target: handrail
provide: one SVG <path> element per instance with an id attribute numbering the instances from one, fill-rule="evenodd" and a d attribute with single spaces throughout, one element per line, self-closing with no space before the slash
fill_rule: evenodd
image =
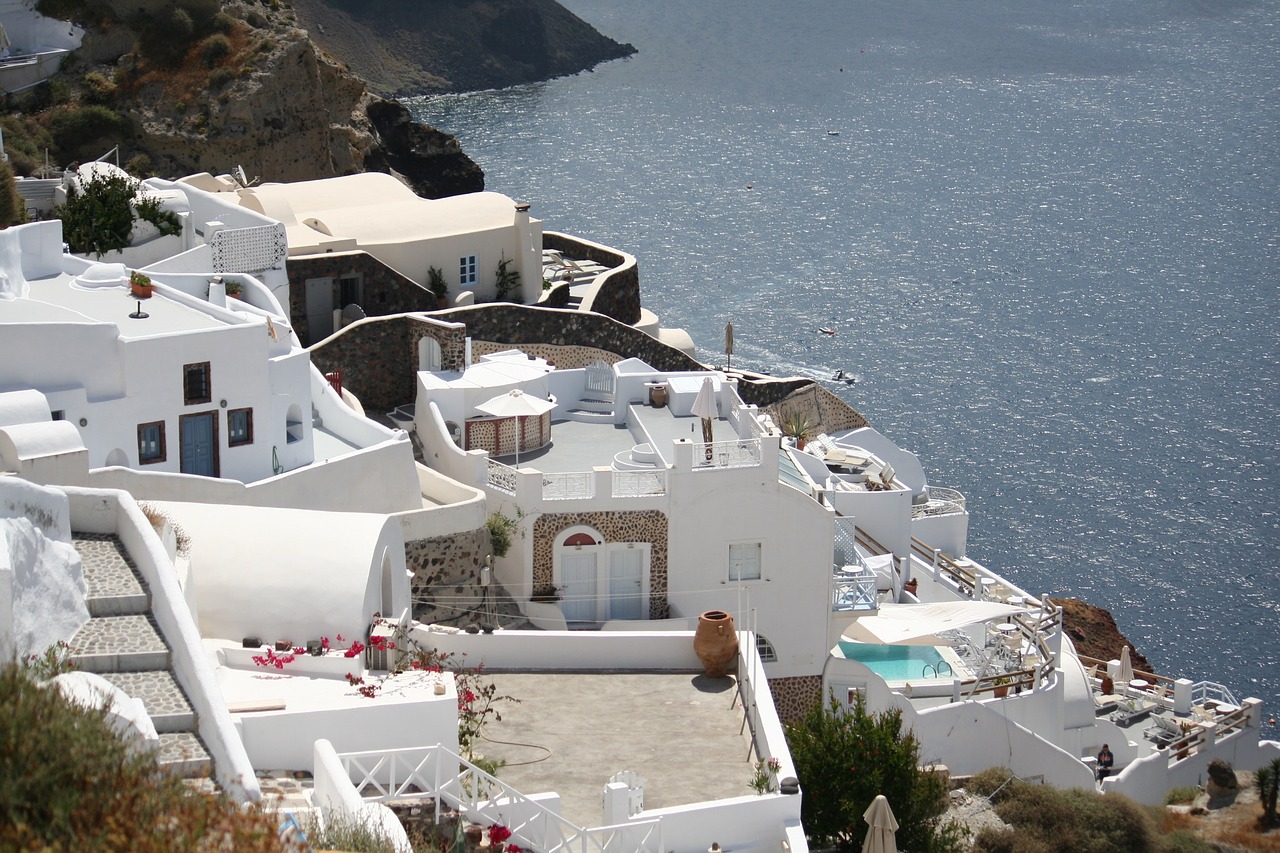
<path id="1" fill-rule="evenodd" d="M 566 500 L 589 499 L 594 497 L 594 474 L 590 472 L 556 472 L 542 474 L 542 495 L 544 500 Z"/>
<path id="2" fill-rule="evenodd" d="M 486 459 L 486 484 L 490 487 L 515 496 L 516 491 L 517 473 L 516 469 L 499 462 L 491 457 Z"/>
<path id="3" fill-rule="evenodd" d="M 858 544 L 865 548 L 871 555 L 876 556 L 892 553 L 891 551 L 883 545 L 861 527 L 856 527 L 855 537 Z"/>
<path id="4" fill-rule="evenodd" d="M 758 467 L 762 460 L 761 439 L 740 439 L 707 443 L 701 442 L 695 444 L 693 466 L 694 471 L 744 467 Z"/>
<path id="5" fill-rule="evenodd" d="M 921 504 L 912 504 L 912 519 L 964 513 L 966 509 L 966 500 L 964 495 L 957 490 L 941 487 L 930 486 L 927 491 L 928 497 L 927 503 Z"/>
<path id="6" fill-rule="evenodd" d="M 549 853 L 580 851 L 584 853 L 603 853 L 616 849 L 620 835 L 626 836 L 626 848 L 641 853 L 659 853 L 663 851 L 660 820 L 639 820 L 620 825 L 586 829 L 576 825 L 444 747 L 437 746 L 339 754 L 343 768 L 364 800 L 377 802 L 409 796 L 434 798 L 438 825 L 442 804 L 446 802 L 472 820 L 490 822 L 499 817 L 519 843 Z M 461 768 L 455 773 L 448 768 Z"/>
<path id="7" fill-rule="evenodd" d="M 911 542 L 912 551 L 923 560 L 949 576 L 958 586 L 961 590 L 972 597 L 977 585 L 977 572 L 961 566 L 952 559 L 919 539 L 913 536 Z"/>

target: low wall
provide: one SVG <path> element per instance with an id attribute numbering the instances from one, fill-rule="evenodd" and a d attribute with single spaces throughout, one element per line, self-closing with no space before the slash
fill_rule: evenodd
<path id="1" fill-rule="evenodd" d="M 314 743 L 313 764 L 313 786 L 312 803 L 320 808 L 325 821 L 336 819 L 341 823 L 365 825 L 392 845 L 398 853 L 412 853 L 413 849 L 403 825 L 391 809 L 381 803 L 366 804 L 345 772 L 336 751 L 328 739 L 319 739 Z"/>
<path id="2" fill-rule="evenodd" d="M 131 497 L 126 493 L 68 488 L 73 528 L 79 531 L 117 535 L 151 591 L 151 614 L 171 649 L 173 674 L 186 692 L 199 721 L 198 732 L 214 761 L 216 778 L 233 799 L 243 802 L 261 800 L 261 790 L 254 773 L 254 768 L 222 699 L 213 668 L 203 650 L 202 642 L 162 543 Z"/>

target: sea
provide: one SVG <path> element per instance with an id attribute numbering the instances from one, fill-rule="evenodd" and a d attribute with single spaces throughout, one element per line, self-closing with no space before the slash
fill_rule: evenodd
<path id="1" fill-rule="evenodd" d="M 1280 4 L 1272 0 L 650 0 L 560 0 L 601 32 L 639 48 L 636 55 L 569 78 L 496 91 L 406 99 L 417 119 L 455 135 L 486 173 L 486 188 L 529 202 L 547 229 L 577 234 L 638 256 L 644 305 L 691 334 L 705 363 L 724 364 L 723 326 L 735 324 L 734 366 L 816 379 L 865 415 L 876 428 L 919 455 L 933 484 L 957 488 L 968 498 L 970 555 L 1035 594 L 1077 597 L 1106 608 L 1159 673 L 1217 682 L 1280 713 L 1280 401 L 1277 345 L 1280 337 Z"/>

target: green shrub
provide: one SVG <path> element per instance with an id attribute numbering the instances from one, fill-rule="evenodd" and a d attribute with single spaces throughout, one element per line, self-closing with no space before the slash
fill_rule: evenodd
<path id="1" fill-rule="evenodd" d="M 124 167 L 127 172 L 140 178 L 155 177 L 157 173 L 153 162 L 150 156 L 144 153 L 139 153 L 128 160 Z"/>
<path id="2" fill-rule="evenodd" d="M 986 798 L 995 803 L 1008 797 L 1015 786 L 1022 784 L 1020 780 L 1016 779 L 1010 769 L 1002 766 L 997 766 L 981 771 L 970 778 L 964 788 L 972 795 Z"/>
<path id="3" fill-rule="evenodd" d="M 208 80 L 208 88 L 212 90 L 221 89 L 234 80 L 236 75 L 232 70 L 225 68 L 216 68 L 210 74 Z"/>
<path id="4" fill-rule="evenodd" d="M 137 12 L 128 19 L 129 26 L 139 34 L 139 55 L 146 60 L 162 65 L 174 65 L 185 56 L 195 35 L 196 27 L 189 13 L 185 10 L 175 6 L 154 14 Z"/>
<path id="5" fill-rule="evenodd" d="M 9 663 L 0 672 L 0 807 L 0 849 L 126 850 L 148 852 L 194 849 L 280 850 L 273 817 L 259 811 L 243 811 L 225 798 L 190 793 L 181 780 L 158 769 L 152 752 L 132 749 L 112 731 L 104 712 L 66 703 L 58 690 L 42 687 L 25 669 Z"/>
<path id="6" fill-rule="evenodd" d="M 6 161 L 0 161 L 0 228 L 4 228 L 24 222 L 26 218 L 25 202 L 18 193 L 14 174 L 11 164 Z"/>
<path id="7" fill-rule="evenodd" d="M 937 774 L 920 771 L 920 743 L 910 732 L 902 733 L 901 710 L 868 713 L 862 694 L 855 694 L 855 704 L 847 710 L 832 696 L 828 707 L 814 706 L 802 722 L 787 724 L 786 736 L 803 791 L 801 819 L 812 846 L 836 846 L 842 850 L 860 850 L 867 831 L 863 815 L 877 794 L 887 796 L 899 825 L 897 837 L 898 848 L 923 853 L 960 850 L 959 830 L 941 820 L 946 809 L 945 784 Z"/>
<path id="8" fill-rule="evenodd" d="M 128 118 L 104 106 L 91 105 L 77 108 L 73 107 L 56 110 L 50 118 L 49 131 L 58 154 L 63 161 L 84 160 L 99 156 L 113 145 L 132 136 L 132 126 Z"/>
<path id="9" fill-rule="evenodd" d="M 1164 836 L 1162 853 L 1217 853 L 1218 848 L 1212 846 L 1198 837 L 1194 832 L 1184 829 L 1178 829 Z"/>
<path id="10" fill-rule="evenodd" d="M 495 276 L 495 290 L 497 302 L 510 302 L 512 295 L 518 295 L 521 278 L 519 271 L 510 268 L 511 261 L 503 255 L 500 260 Z"/>
<path id="11" fill-rule="evenodd" d="M 1105 795 L 1081 789 L 1060 790 L 1047 786 L 1021 783 L 1009 786 L 1009 794 L 995 806 L 996 814 L 1012 827 L 1012 832 L 980 834 L 973 848 L 978 853 L 1028 853 L 1044 851 L 1055 853 L 1162 853 L 1162 842 L 1149 812 L 1123 795 L 1113 793 Z"/>
<path id="12" fill-rule="evenodd" d="M 214 34 L 205 39 L 200 48 L 200 56 L 201 60 L 207 68 L 213 68 L 232 53 L 232 45 L 227 36 L 220 34 Z"/>
<path id="13" fill-rule="evenodd" d="M 91 71 L 82 77 L 83 97 L 88 103 L 104 105 L 114 101 L 117 93 L 117 86 L 100 71 Z"/>
<path id="14" fill-rule="evenodd" d="M 1193 802 L 1199 793 L 1199 789 L 1194 786 L 1181 786 L 1169 790 L 1166 794 L 1164 801 L 1166 805 L 1183 804 L 1188 804 Z"/>
<path id="15" fill-rule="evenodd" d="M 181 221 L 175 212 L 161 210 L 159 198 L 154 196 L 141 196 L 134 199 L 133 206 L 138 218 L 148 222 L 158 228 L 161 236 L 170 236 L 180 234 L 182 230 Z"/>
<path id="16" fill-rule="evenodd" d="M 487 518 L 486 525 L 490 535 L 492 554 L 497 557 L 503 557 L 508 553 L 514 536 L 519 530 L 518 520 L 505 515 L 499 511 L 494 510 Z"/>
<path id="17" fill-rule="evenodd" d="M 300 820 L 300 825 L 307 838 L 308 844 L 315 850 L 339 850 L 351 853 L 395 853 L 397 847 L 378 828 L 365 822 L 339 816 L 335 813 L 326 818 L 322 826 L 314 816 L 306 816 Z"/>
<path id="18" fill-rule="evenodd" d="M 234 30 L 237 24 L 236 18 L 221 10 L 215 14 L 210 23 L 210 28 L 212 31 L 226 35 L 230 35 Z"/>

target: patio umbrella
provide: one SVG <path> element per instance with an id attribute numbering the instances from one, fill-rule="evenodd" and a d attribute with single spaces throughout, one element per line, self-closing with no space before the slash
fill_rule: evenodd
<path id="1" fill-rule="evenodd" d="M 864 814 L 864 819 L 870 826 L 862 848 L 863 853 L 897 853 L 896 837 L 895 833 L 899 826 L 885 796 L 881 794 L 876 796 Z"/>
<path id="2" fill-rule="evenodd" d="M 517 388 L 477 405 L 476 410 L 497 417 L 513 417 L 517 418 L 516 459 L 517 467 L 521 438 L 520 417 L 538 416 L 555 408 L 555 403 L 538 397 L 527 395 L 521 389 Z"/>
<path id="3" fill-rule="evenodd" d="M 731 369 L 731 362 L 733 353 L 734 337 L 734 331 L 732 322 L 728 322 L 725 328 L 725 350 L 727 357 L 727 365 L 726 369 Z"/>
<path id="4" fill-rule="evenodd" d="M 712 429 L 712 420 L 718 416 L 718 410 L 715 397 L 713 380 L 708 375 L 704 380 L 692 407 L 692 413 L 701 418 L 705 450 L 705 459 L 711 461 L 713 453 L 711 445 L 713 436 Z"/>
<path id="5" fill-rule="evenodd" d="M 1122 649 L 1118 671 L 1116 680 L 1127 683 L 1133 680 L 1135 676 L 1132 665 L 1129 646 L 1125 645 Z"/>

